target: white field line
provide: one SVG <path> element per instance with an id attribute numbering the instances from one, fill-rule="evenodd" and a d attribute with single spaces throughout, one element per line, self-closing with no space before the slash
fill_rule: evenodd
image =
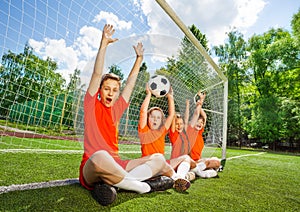
<path id="1" fill-rule="evenodd" d="M 226 160 L 230 160 L 238 158 L 251 156 L 255 156 L 267 153 L 265 152 L 260 152 L 262 153 L 252 154 L 247 154 L 238 156 L 234 156 L 226 159 Z"/>
<path id="2" fill-rule="evenodd" d="M 6 186 L 0 186 L 0 194 L 5 193 L 7 193 L 13 191 L 29 190 L 33 189 L 46 188 L 51 187 L 68 185 L 72 184 L 79 183 L 78 177 L 73 179 L 58 180 L 46 182 L 33 183 L 25 184 L 14 185 Z"/>
<path id="3" fill-rule="evenodd" d="M 72 154 L 76 154 L 83 153 L 83 150 L 58 150 L 36 149 L 2 149 L 1 148 L 0 153 L 52 153 L 63 154 L 67 153 Z"/>
<path id="4" fill-rule="evenodd" d="M 0 153 L 46 153 L 53 154 L 51 153 L 62 154 L 66 154 L 64 153 L 73 154 L 82 154 L 83 152 L 83 150 L 59 150 L 41 149 L 0 149 Z M 124 154 L 131 154 L 142 153 L 139 151 L 119 151 L 119 153 Z"/>
<path id="5" fill-rule="evenodd" d="M 79 183 L 79 179 L 78 178 L 74 178 L 72 179 L 58 180 L 46 182 L 33 183 L 25 184 L 14 185 L 6 186 L 0 186 L 0 194 L 18 190 L 18 191 L 23 190 L 28 190 L 35 189 L 52 187 L 59 186 L 69 185 L 77 183 Z M 262 155 L 260 154 L 265 154 L 265 152 L 260 152 L 262 153 L 253 154 L 249 154 L 231 157 L 226 159 L 226 160 L 230 160 L 239 158 L 244 157 Z"/>

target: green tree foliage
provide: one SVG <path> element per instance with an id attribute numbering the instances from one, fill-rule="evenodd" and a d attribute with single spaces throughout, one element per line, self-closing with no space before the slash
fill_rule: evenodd
<path id="1" fill-rule="evenodd" d="M 197 86 L 196 90 L 204 89 L 204 85 L 199 83 L 199 78 L 201 78 L 201 75 L 205 75 L 207 70 L 207 66 L 204 62 L 204 59 L 201 54 L 190 41 L 186 36 L 182 40 L 178 58 L 172 57 L 168 59 L 166 67 L 166 74 L 179 81 L 188 88 L 186 89 L 195 90 L 194 86 Z M 195 25 L 188 27 L 194 35 L 199 41 L 204 48 L 209 51 L 208 45 L 208 41 L 206 38 Z M 193 71 L 195 67 L 199 67 L 201 70 L 201 72 L 195 72 Z M 194 55 L 200 55 L 199 56 Z"/>
<path id="2" fill-rule="evenodd" d="M 71 127 L 74 125 L 73 120 L 77 118 L 74 117 L 78 114 L 74 113 L 74 112 L 78 111 L 78 107 L 79 107 L 78 103 L 78 99 L 82 98 L 81 97 L 83 85 L 81 84 L 80 73 L 81 73 L 79 69 L 75 69 L 73 73 L 73 74 L 70 75 L 70 81 L 67 86 L 65 93 L 65 107 L 63 119 L 62 124 L 67 125 L 65 126 Z"/>
<path id="3" fill-rule="evenodd" d="M 109 69 L 109 73 L 112 73 L 118 75 L 120 78 L 122 82 L 124 78 L 124 74 L 122 72 L 121 68 L 118 66 L 114 64 L 115 65 L 110 66 Z"/>
<path id="4" fill-rule="evenodd" d="M 297 40 L 299 46 L 300 44 L 300 7 L 298 11 L 295 15 L 294 13 L 291 23 L 292 28 L 293 32 L 293 34 Z"/>
<path id="5" fill-rule="evenodd" d="M 57 64 L 49 58 L 44 60 L 33 54 L 32 48 L 26 44 L 22 53 L 16 54 L 10 51 L 2 56 L 2 67 L 0 70 L 0 89 L 1 109 L 0 116 L 6 116 L 8 111 L 9 106 L 15 103 L 22 103 L 29 100 L 34 100 L 40 98 L 40 95 L 48 94 L 53 94 L 53 92 L 61 90 L 65 82 L 61 75 L 55 72 L 57 68 Z"/>
<path id="6" fill-rule="evenodd" d="M 226 44 L 213 48 L 214 52 L 218 56 L 221 69 L 225 71 L 225 75 L 227 76 L 229 84 L 228 85 L 228 99 L 229 103 L 228 112 L 228 137 L 230 142 L 237 142 L 241 140 L 243 132 L 242 119 L 242 107 L 241 107 L 243 100 L 243 88 L 247 83 L 248 78 L 246 74 L 245 62 L 247 58 L 246 53 L 246 48 L 247 46 L 242 34 L 236 31 L 232 31 L 228 33 L 228 39 Z"/>
<path id="7" fill-rule="evenodd" d="M 255 94 L 254 110 L 252 112 L 251 126 L 250 133 L 252 137 L 261 139 L 266 141 L 287 140 L 294 140 L 289 135 L 283 132 L 289 132 L 291 127 L 286 118 L 287 114 L 292 119 L 297 119 L 298 113 L 294 118 L 291 108 L 287 107 L 286 101 L 294 102 L 300 96 L 295 92 L 299 91 L 299 60 L 300 50 L 294 41 L 289 32 L 282 29 L 272 29 L 262 35 L 255 35 L 249 39 L 249 50 L 251 54 L 249 58 L 249 68 L 252 72 L 253 76 L 253 83 L 256 89 L 252 92 Z M 299 108 L 299 105 L 294 104 L 295 108 Z"/>
<path id="8" fill-rule="evenodd" d="M 261 35 L 254 35 L 246 42 L 243 38 L 242 34 L 236 31 L 228 33 L 228 39 L 225 44 L 213 48 L 214 52 L 218 56 L 221 69 L 225 72 L 229 82 L 228 107 L 228 139 L 229 143 L 239 141 L 248 138 L 270 143 L 277 141 L 282 142 L 286 141 L 299 143 L 300 115 L 300 100 L 299 96 L 300 90 L 300 69 L 299 26 L 300 11 L 292 18 L 293 37 L 288 31 L 281 29 L 271 29 Z"/>

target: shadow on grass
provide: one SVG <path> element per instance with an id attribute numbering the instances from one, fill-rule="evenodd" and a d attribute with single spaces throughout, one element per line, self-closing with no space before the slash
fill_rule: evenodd
<path id="1" fill-rule="evenodd" d="M 172 194 L 170 191 L 170 190 L 155 192 L 147 193 L 143 194 L 139 194 L 135 192 L 131 191 L 122 190 L 118 190 L 117 193 L 117 198 L 115 202 L 110 205 L 113 207 L 138 198 L 143 198 L 143 202 L 145 199 L 146 198 L 150 198 L 150 199 L 155 197 L 159 195 L 166 196 L 168 196 Z"/>
<path id="2" fill-rule="evenodd" d="M 100 205 L 96 200 L 92 197 L 91 192 L 82 187 L 79 183 L 75 183 L 70 185 L 64 186 L 18 191 L 16 191 L 0 194 L 0 211 L 69 211 L 110 211 L 110 209 L 116 207 L 134 199 L 141 198 L 144 202 L 146 198 L 152 199 L 160 194 L 164 198 L 172 194 L 172 189 L 165 191 L 161 192 L 157 192 L 142 194 L 138 194 L 134 192 L 122 190 L 117 190 L 117 198 L 111 205 L 105 206 Z"/>

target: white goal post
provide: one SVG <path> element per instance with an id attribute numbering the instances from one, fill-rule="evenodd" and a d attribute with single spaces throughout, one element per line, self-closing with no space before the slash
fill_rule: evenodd
<path id="1" fill-rule="evenodd" d="M 208 54 L 201 44 L 196 38 L 182 21 L 176 14 L 173 10 L 167 3 L 165 0 L 156 0 L 156 1 L 161 7 L 170 17 L 195 46 L 201 53 L 209 64 L 211 65 L 218 74 L 223 81 L 224 85 L 224 91 L 223 112 L 223 129 L 222 150 L 222 159 L 225 159 L 226 157 L 227 134 L 227 116 L 228 100 L 227 102 L 228 96 L 228 82 L 227 78 Z"/>

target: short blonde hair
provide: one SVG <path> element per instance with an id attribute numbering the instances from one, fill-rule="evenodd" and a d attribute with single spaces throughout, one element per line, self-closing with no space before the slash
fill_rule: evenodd
<path id="1" fill-rule="evenodd" d="M 100 85 L 99 87 L 101 88 L 103 84 L 106 80 L 110 79 L 118 81 L 119 86 L 121 86 L 121 80 L 119 76 L 113 73 L 106 73 L 108 74 L 104 74 L 101 79 Z"/>

